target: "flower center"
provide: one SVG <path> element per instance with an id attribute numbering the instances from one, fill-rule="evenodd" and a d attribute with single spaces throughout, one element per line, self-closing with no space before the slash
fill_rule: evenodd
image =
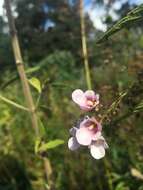
<path id="1" fill-rule="evenodd" d="M 93 106 L 94 104 L 94 102 L 90 100 L 88 100 L 87 103 L 88 106 Z"/>
<path id="2" fill-rule="evenodd" d="M 93 124 L 88 127 L 90 129 L 88 130 L 92 130 L 92 129 L 97 127 L 95 126 L 97 125 Z"/>

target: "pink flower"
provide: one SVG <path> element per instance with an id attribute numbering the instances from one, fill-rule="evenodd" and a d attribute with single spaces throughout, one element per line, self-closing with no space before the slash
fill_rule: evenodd
<path id="1" fill-rule="evenodd" d="M 78 143 L 82 145 L 86 146 L 90 145 L 92 141 L 96 140 L 101 136 L 101 132 L 102 128 L 101 124 L 93 117 L 91 118 L 87 117 L 80 123 L 79 127 L 80 128 L 76 130 L 76 134 L 75 135 Z"/>
<path id="2" fill-rule="evenodd" d="M 96 159 L 99 159 L 105 156 L 105 149 L 109 147 L 108 146 L 104 138 L 101 133 L 102 127 L 100 123 L 93 117 L 92 118 L 86 117 L 79 125 L 78 127 L 74 127 L 70 130 L 70 134 L 73 136 L 69 139 L 68 144 L 68 146 L 70 150 L 74 150 L 78 149 L 81 145 L 86 146 L 88 146 L 90 150 L 91 155 Z"/>
<path id="3" fill-rule="evenodd" d="M 72 99 L 75 103 L 79 105 L 82 110 L 86 111 L 90 111 L 94 108 L 99 104 L 99 94 L 95 94 L 95 92 L 91 90 L 87 90 L 86 92 L 81 91 L 83 90 L 77 89 L 73 91 L 72 95 Z"/>

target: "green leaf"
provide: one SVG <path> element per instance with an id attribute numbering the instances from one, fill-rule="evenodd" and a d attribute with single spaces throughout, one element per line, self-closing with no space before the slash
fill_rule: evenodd
<path id="1" fill-rule="evenodd" d="M 119 182 L 115 188 L 115 190 L 121 190 L 126 189 L 126 186 L 124 182 Z"/>
<path id="2" fill-rule="evenodd" d="M 50 186 L 47 184 L 45 184 L 45 188 L 48 190 L 50 189 Z"/>
<path id="3" fill-rule="evenodd" d="M 32 85 L 40 94 L 42 90 L 41 86 L 41 82 L 39 81 L 40 80 L 34 77 L 32 77 L 32 78 L 28 80 L 31 85 Z"/>
<path id="4" fill-rule="evenodd" d="M 54 139 L 56 140 L 49 141 L 49 142 L 42 145 L 39 149 L 39 151 L 45 151 L 49 149 L 52 149 L 62 144 L 64 144 L 64 141 L 60 139 Z"/>
<path id="5" fill-rule="evenodd" d="M 97 43 L 101 43 L 107 40 L 109 40 L 107 39 L 115 33 L 124 28 L 126 28 L 130 25 L 131 26 L 135 23 L 141 21 L 143 21 L 143 4 L 142 4 L 140 5 L 128 13 L 127 16 L 126 16 L 121 19 L 106 32 L 105 33 L 98 41 L 97 39 Z"/>
<path id="6" fill-rule="evenodd" d="M 142 110 L 143 110 L 143 101 L 142 101 L 135 107 L 134 112 L 138 112 Z"/>

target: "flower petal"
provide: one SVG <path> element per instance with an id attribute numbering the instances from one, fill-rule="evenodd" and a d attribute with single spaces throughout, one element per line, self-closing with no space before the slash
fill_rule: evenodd
<path id="1" fill-rule="evenodd" d="M 102 131 L 102 127 L 101 123 L 97 121 L 93 116 L 91 119 L 92 123 L 93 122 L 97 125 L 98 131 Z"/>
<path id="2" fill-rule="evenodd" d="M 88 100 L 89 99 L 93 101 L 97 100 L 96 99 L 96 96 L 94 91 L 90 90 L 88 90 L 84 93 Z"/>
<path id="3" fill-rule="evenodd" d="M 84 106 L 86 103 L 86 97 L 84 96 L 84 92 L 82 90 L 78 89 L 77 89 L 73 91 L 72 96 L 72 100 L 76 103 L 82 106 Z"/>
<path id="4" fill-rule="evenodd" d="M 91 145 L 90 148 L 90 152 L 93 158 L 98 159 L 100 159 L 104 157 L 105 155 L 105 151 L 104 144 L 100 143 L 101 144 L 97 143 L 95 143 Z"/>
<path id="5" fill-rule="evenodd" d="M 80 145 L 77 141 L 75 137 L 71 137 L 68 142 L 68 148 L 73 151 L 79 148 L 80 146 Z"/>
<path id="6" fill-rule="evenodd" d="M 76 136 L 75 135 L 78 128 L 74 127 L 69 130 L 69 131 L 72 136 Z"/>
<path id="7" fill-rule="evenodd" d="M 76 135 L 77 140 L 79 144 L 87 146 L 90 145 L 93 137 L 94 133 L 91 129 L 90 131 L 87 127 L 81 127 L 81 128 L 77 130 Z"/>
<path id="8" fill-rule="evenodd" d="M 95 134 L 92 139 L 92 140 L 96 141 L 100 138 L 102 134 L 101 135 L 101 131 L 99 131 L 96 133 Z"/>
<path id="9" fill-rule="evenodd" d="M 98 94 L 96 94 L 96 101 L 100 101 L 99 100 L 100 95 Z"/>
<path id="10" fill-rule="evenodd" d="M 98 143 L 103 143 L 103 145 L 105 149 L 109 148 L 109 147 L 104 137 L 102 136 L 101 135 L 98 139 Z"/>
<path id="11" fill-rule="evenodd" d="M 109 146 L 105 140 L 104 145 L 105 150 L 106 149 L 110 147 Z"/>
<path id="12" fill-rule="evenodd" d="M 86 116 L 82 122 L 80 124 L 80 128 L 83 127 L 89 127 L 91 125 L 95 123 L 93 119 L 87 116 Z"/>

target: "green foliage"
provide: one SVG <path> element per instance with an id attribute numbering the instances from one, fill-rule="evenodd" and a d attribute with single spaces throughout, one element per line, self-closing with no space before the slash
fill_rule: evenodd
<path id="1" fill-rule="evenodd" d="M 30 182 L 29 177 L 26 171 L 25 170 L 24 165 L 15 158 L 14 156 L 10 155 L 1 155 L 0 162 L 0 189 L 3 190 L 16 190 L 14 189 L 23 190 L 32 190 L 32 187 Z"/>
<path id="2" fill-rule="evenodd" d="M 52 149 L 57 147 L 58 146 L 63 144 L 65 142 L 63 140 L 59 139 L 54 139 L 56 140 L 52 140 L 47 143 L 45 143 L 40 146 L 38 151 L 43 152 L 43 151 L 47 151 L 48 149 Z"/>
<path id="3" fill-rule="evenodd" d="M 19 33 L 22 46 L 28 55 L 28 59 L 33 62 L 36 63 L 47 56 L 47 54 L 51 54 L 54 50 L 65 51 L 70 51 L 76 58 L 76 60 L 79 60 L 81 43 L 80 42 L 80 24 L 79 19 L 78 4 L 77 0 L 72 2 L 63 0 L 57 1 L 45 0 L 41 1 L 25 0 L 15 0 L 17 5 L 17 9 L 18 15 L 16 22 Z M 92 27 L 92 24 L 88 16 L 86 16 L 87 31 L 88 34 Z"/>
<path id="4" fill-rule="evenodd" d="M 64 0 L 58 1 L 49 0 L 47 1 L 22 0 L 15 0 L 18 5 L 17 9 L 19 14 L 16 20 L 21 43 L 22 50 L 25 60 L 26 73 L 29 79 L 32 79 L 32 92 L 39 120 L 38 120 L 41 135 L 39 139 L 35 139 L 28 112 L 23 111 L 12 105 L 0 100 L 0 168 L 0 190 L 19 190 L 31 188 L 35 190 L 49 188 L 49 179 L 46 183 L 42 159 L 47 156 L 51 163 L 52 180 L 54 184 L 54 189 L 61 190 L 78 190 L 82 189 L 87 190 L 143 190 L 142 180 L 133 175 L 131 168 L 136 168 L 142 176 L 143 172 L 142 141 L 143 127 L 143 101 L 143 78 L 142 72 L 143 68 L 142 43 L 142 25 L 129 31 L 125 30 L 115 35 L 112 42 L 108 41 L 99 46 L 95 45 L 95 41 L 93 36 L 98 32 L 88 25 L 87 38 L 89 50 L 90 64 L 93 86 L 93 90 L 100 94 L 100 98 L 102 109 L 99 107 L 99 112 L 95 112 L 95 116 L 100 118 L 108 109 L 111 104 L 113 109 L 104 121 L 103 125 L 104 135 L 109 145 L 105 159 L 97 161 L 92 159 L 88 152 L 84 148 L 74 152 L 68 150 L 67 146 L 67 142 L 69 138 L 69 128 L 76 125 L 79 119 L 83 116 L 71 99 L 71 94 L 74 89 L 79 88 L 86 90 L 86 86 L 82 61 L 79 61 L 81 56 L 80 50 L 81 44 L 80 39 L 78 13 L 78 1 L 74 0 L 73 7 L 64 6 Z M 13 73 L 10 66 L 7 66 L 5 73 L 1 71 L 1 90 L 2 95 L 13 102 L 17 102 L 18 105 L 26 105 L 23 95 L 19 77 Z M 0 54 L 0 60 L 2 56 L 12 64 L 13 58 L 11 60 L 9 37 L 5 34 L 5 39 L 1 41 L 4 45 Z M 55 24 L 55 28 L 48 28 L 48 31 L 43 31 L 43 21 L 49 17 Z M 46 2 L 50 5 L 48 15 L 41 11 L 41 2 Z M 127 91 L 129 93 L 121 100 L 119 106 L 120 95 Z M 135 113 L 126 115 L 131 111 Z M 88 32 L 92 29 L 92 33 Z"/>
<path id="5" fill-rule="evenodd" d="M 44 141 L 43 143 L 41 139 L 37 139 L 35 143 L 35 152 L 36 154 L 40 153 L 40 154 L 49 150 L 49 149 L 53 149 L 59 146 L 60 145 L 64 144 L 64 140 L 58 139 L 52 140 L 46 143 Z"/>
<path id="6" fill-rule="evenodd" d="M 12 51 L 10 40 L 10 38 L 8 34 L 6 32 L 6 34 L 1 31 L 5 26 L 4 25 L 2 21 L 1 23 L 1 16 L 0 19 L 0 62 L 1 72 L 3 72 L 8 68 L 10 68 L 12 71 L 14 67 L 15 68 L 13 56 Z M 2 74 L 0 77 L 0 80 L 4 79 L 3 78 Z M 10 56 L 7 56 L 8 55 Z"/>
<path id="7" fill-rule="evenodd" d="M 133 26 L 133 24 L 139 22 L 141 23 L 143 20 L 143 6 L 142 4 L 140 5 L 128 13 L 127 16 L 126 16 L 120 20 L 114 25 L 106 32 L 105 33 L 97 42 L 98 43 L 105 42 L 103 41 L 109 40 L 107 39 L 115 33 L 124 28 L 128 28 L 129 26 Z"/>
<path id="8" fill-rule="evenodd" d="M 35 77 L 31 77 L 33 78 L 29 79 L 29 83 L 40 93 L 41 93 L 42 89 L 40 81 L 36 78 Z"/>

